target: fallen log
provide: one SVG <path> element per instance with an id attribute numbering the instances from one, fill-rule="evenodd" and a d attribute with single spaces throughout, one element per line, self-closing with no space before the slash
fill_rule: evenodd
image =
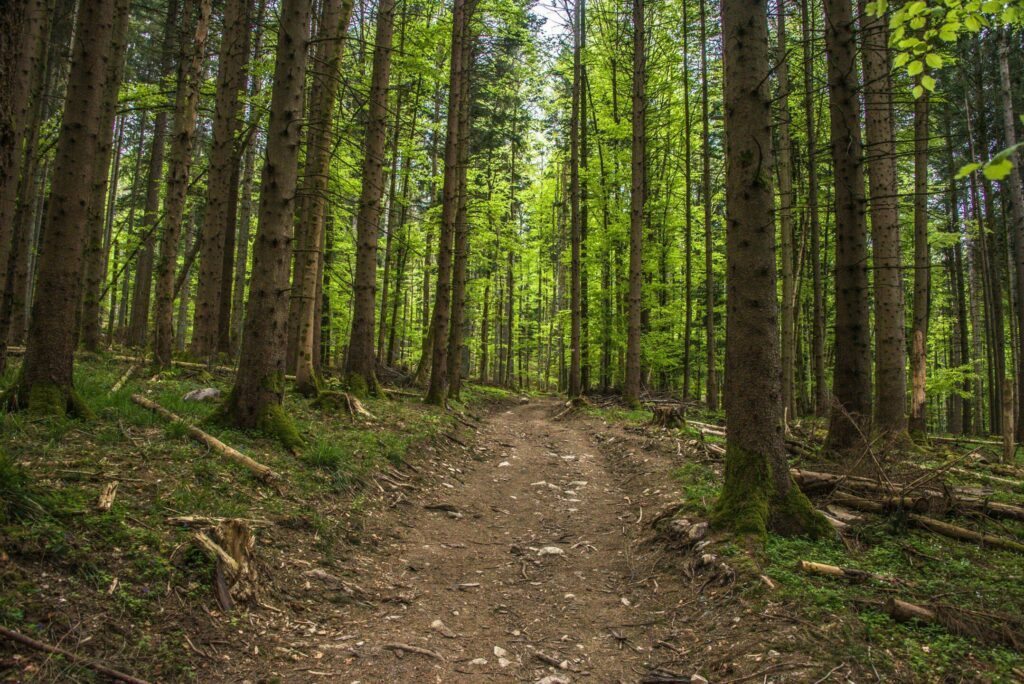
<path id="1" fill-rule="evenodd" d="M 1017 488 L 1024 488 L 1024 481 L 1012 479 L 995 475 L 973 471 L 962 468 L 951 468 L 950 470 L 955 473 L 975 478 L 984 481 L 988 481 L 1011 486 Z"/>
<path id="2" fill-rule="evenodd" d="M 905 623 L 916 622 L 941 625 L 953 634 L 977 638 L 987 642 L 1001 644 L 1013 649 L 1020 649 L 1021 637 L 1014 627 L 1019 628 L 1019 624 L 1007 616 L 1000 616 L 941 605 L 925 606 L 912 603 L 891 597 L 885 603 L 885 612 L 896 621 Z"/>
<path id="3" fill-rule="evenodd" d="M 894 578 L 881 575 L 867 571 L 836 566 L 828 564 L 804 560 L 798 561 L 798 568 L 806 573 L 829 576 L 857 581 L 872 580 L 890 583 L 896 583 L 899 581 Z"/>
<path id="4" fill-rule="evenodd" d="M 122 672 L 106 666 L 93 660 L 78 655 L 59 647 L 42 642 L 0 625 L 0 635 L 35 650 L 62 656 L 70 662 L 116 680 L 130 684 L 149 684 L 147 681 Z"/>
<path id="5" fill-rule="evenodd" d="M 1008 538 L 979 532 L 945 522 L 926 516 L 914 513 L 907 513 L 907 520 L 920 528 L 945 536 L 962 541 L 969 541 L 981 545 L 1013 551 L 1019 553 L 1024 553 L 1024 544 Z M 885 513 L 889 510 L 884 503 L 861 498 L 841 491 L 835 491 L 832 496 L 835 500 L 848 507 L 875 513 Z"/>
<path id="6" fill-rule="evenodd" d="M 265 465 L 261 464 L 187 422 L 180 417 L 156 403 L 138 394 L 133 394 L 131 397 L 133 402 L 156 413 L 171 422 L 184 425 L 192 438 L 204 444 L 214 451 L 228 459 L 248 469 L 265 482 L 270 482 L 280 478 L 280 474 Z"/>
<path id="7" fill-rule="evenodd" d="M 110 390 L 111 395 L 118 392 L 125 384 L 137 368 L 137 364 L 131 364 L 129 367 Z"/>

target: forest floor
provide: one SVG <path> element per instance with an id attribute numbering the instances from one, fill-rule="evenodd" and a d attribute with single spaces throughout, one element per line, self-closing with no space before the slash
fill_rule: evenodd
<path id="1" fill-rule="evenodd" d="M 471 386 L 450 412 L 424 407 L 414 396 L 366 401 L 372 420 L 325 413 L 292 396 L 285 402 L 310 444 L 296 457 L 267 440 L 205 424 L 214 404 L 181 401 L 185 391 L 208 386 L 227 388 L 231 376 L 178 369 L 155 376 L 143 373 L 117 393 L 108 392 L 127 366 L 106 356 L 79 365 L 78 386 L 99 414 L 97 421 L 35 421 L 18 414 L 3 417 L 5 459 L 0 479 L 0 625 L 150 681 L 301 682 L 692 682 L 1019 681 L 1024 678 L 1021 652 L 932 626 L 893 623 L 879 605 L 893 593 L 908 600 L 938 599 L 1002 615 L 1024 611 L 1024 565 L 1019 554 L 975 547 L 876 519 L 857 522 L 845 541 L 773 540 L 754 563 L 742 550 L 720 541 L 701 550 L 672 537 L 664 523 L 685 501 L 687 516 L 699 519 L 716 496 L 722 464 L 688 432 L 646 427 L 647 412 L 594 408 L 566 413 L 560 400 Z M 167 518 L 186 515 L 246 518 L 255 527 L 259 598 L 224 615 L 210 589 L 213 563 L 192 541 L 193 529 Z M 130 392 L 141 392 L 284 475 L 280 485 L 267 486 L 129 401 Z M 95 681 L 89 668 L 0 640 L 0 681 Z M 793 568 L 800 558 L 849 566 L 901 578 L 899 585 L 806 577 Z M 99 513 L 94 503 L 104 483 L 120 482 L 113 508 Z M 999 494 L 1012 503 L 1024 498 L 1024 490 Z"/>

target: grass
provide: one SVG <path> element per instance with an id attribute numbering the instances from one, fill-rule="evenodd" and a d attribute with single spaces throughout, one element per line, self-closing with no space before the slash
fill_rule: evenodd
<path id="1" fill-rule="evenodd" d="M 201 610 L 211 604 L 211 560 L 191 543 L 191 529 L 166 523 L 169 516 L 192 515 L 272 520 L 274 546 L 261 546 L 261 553 L 274 556 L 282 545 L 316 550 L 325 564 L 341 557 L 363 523 L 368 501 L 364 488 L 375 470 L 418 458 L 410 448 L 460 426 L 451 414 L 413 399 L 367 399 L 364 406 L 379 419 L 373 422 L 353 421 L 344 411 L 323 411 L 310 407 L 308 400 L 288 394 L 284 406 L 309 443 L 296 457 L 262 435 L 221 428 L 206 422 L 217 403 L 184 402 L 182 396 L 191 389 L 212 386 L 228 392 L 231 376 L 173 370 L 155 375 L 143 368 L 118 393 L 108 393 L 127 365 L 104 355 L 77 363 L 75 385 L 98 417 L 93 421 L 33 418 L 22 413 L 0 414 L 0 551 L 11 559 L 0 567 L 0 623 L 47 641 L 56 642 L 79 627 L 63 614 L 99 615 L 92 631 L 101 634 L 88 643 L 98 655 L 116 653 L 133 672 L 158 681 L 194 680 L 187 645 L 168 614 L 193 625 L 207 621 Z M 222 458 L 189 438 L 183 426 L 172 425 L 131 401 L 131 393 L 140 393 L 284 476 L 274 489 L 258 481 L 249 471 Z M 501 389 L 465 386 L 461 410 L 475 410 L 509 395 Z M 113 478 L 120 482 L 114 507 L 103 513 L 94 510 L 98 492 Z M 18 363 L 16 358 L 0 382 L 0 388 L 13 381 Z M 66 670 L 52 669 L 50 678 L 68 678 Z M 186 617 L 194 611 L 203 619 Z"/>
<path id="2" fill-rule="evenodd" d="M 778 587 L 770 593 L 756 580 L 749 582 L 746 595 L 764 608 L 780 601 L 801 619 L 828 629 L 836 651 L 859 663 L 869 673 L 872 667 L 898 681 L 957 681 L 1018 682 L 1024 675 L 1024 655 L 1004 647 L 953 634 L 940 626 L 896 623 L 882 609 L 889 596 L 920 604 L 938 603 L 1016 617 L 1024 614 L 1024 558 L 1016 553 L 987 549 L 906 527 L 896 518 L 887 519 L 865 514 L 863 521 L 853 526 L 852 549 L 835 540 L 770 537 L 765 550 L 764 572 Z M 709 462 L 687 462 L 673 471 L 687 503 L 704 512 L 717 497 L 721 479 Z M 863 570 L 904 581 L 896 585 L 874 582 L 857 583 L 807 575 L 796 568 L 801 559 Z M 1024 538 L 1024 524 L 1010 521 L 989 521 L 986 531 Z M 1024 496 L 1003 490 L 1003 498 L 1020 505 Z M 977 527 L 977 521 L 953 521 L 966 526 Z M 743 553 L 733 546 L 733 554 Z"/>

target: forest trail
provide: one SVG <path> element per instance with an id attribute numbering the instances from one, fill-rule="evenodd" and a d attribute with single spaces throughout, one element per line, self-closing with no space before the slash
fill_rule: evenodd
<path id="1" fill-rule="evenodd" d="M 697 593 L 696 589 L 637 560 L 636 548 L 649 517 L 606 465 L 595 439 L 585 429 L 587 422 L 552 420 L 562 404 L 546 400 L 497 412 L 484 420 L 477 437 L 476 460 L 431 491 L 424 491 L 398 521 L 399 538 L 379 554 L 378 583 L 400 588 L 405 599 L 397 604 L 382 603 L 346 627 L 353 637 L 337 647 L 353 646 L 354 653 L 328 652 L 314 669 L 353 682 L 531 681 L 570 682 L 582 677 L 594 682 L 638 681 L 653 668 L 649 661 L 669 619 L 666 609 Z M 435 653 L 401 652 L 387 644 L 403 644 Z"/>

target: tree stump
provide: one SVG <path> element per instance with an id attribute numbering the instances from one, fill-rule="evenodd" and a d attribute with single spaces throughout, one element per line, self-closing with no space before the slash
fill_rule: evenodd
<path id="1" fill-rule="evenodd" d="M 681 403 L 676 405 L 672 405 L 654 406 L 653 415 L 649 424 L 655 426 L 667 428 L 682 428 L 685 424 L 684 406 Z"/>

